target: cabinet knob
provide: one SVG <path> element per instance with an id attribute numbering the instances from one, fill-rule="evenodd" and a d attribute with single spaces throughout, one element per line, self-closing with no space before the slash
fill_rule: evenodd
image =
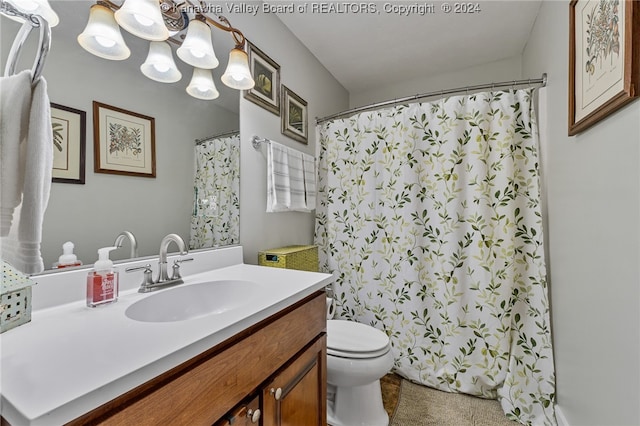
<path id="1" fill-rule="evenodd" d="M 249 409 L 247 413 L 247 418 L 249 418 L 252 424 L 253 423 L 257 423 L 259 420 L 261 415 L 261 411 L 258 409 L 255 410 Z"/>
<path id="2" fill-rule="evenodd" d="M 274 396 L 275 400 L 280 400 L 281 396 L 282 396 L 282 389 L 280 388 L 276 388 L 278 389 L 271 388 L 270 391 L 270 393 Z"/>

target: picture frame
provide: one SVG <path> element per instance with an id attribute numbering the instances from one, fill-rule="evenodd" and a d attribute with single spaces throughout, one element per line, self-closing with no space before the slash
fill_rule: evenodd
<path id="1" fill-rule="evenodd" d="M 86 133 L 86 112 L 73 108 L 54 103 L 50 104 L 53 138 L 53 153 L 52 182 L 60 183 L 85 184 Z"/>
<path id="2" fill-rule="evenodd" d="M 256 84 L 252 89 L 244 90 L 244 98 L 260 106 L 276 115 L 280 115 L 280 66 L 262 51 L 249 41 L 247 39 L 247 49 L 250 71 Z"/>
<path id="3" fill-rule="evenodd" d="M 93 100 L 94 150 L 94 172 L 103 173 L 156 178 L 155 132 L 155 118 L 98 102 Z"/>
<path id="4" fill-rule="evenodd" d="M 283 84 L 282 87 L 282 93 L 281 124 L 282 134 L 290 137 L 295 140 L 305 144 L 308 144 L 308 123 L 307 102 Z"/>
<path id="5" fill-rule="evenodd" d="M 640 87 L 640 10 L 640 3 L 630 0 L 614 0 L 603 2 L 596 0 L 572 0 L 570 4 L 569 85 L 569 119 L 568 132 L 569 136 L 576 135 L 602 120 L 638 97 Z"/>

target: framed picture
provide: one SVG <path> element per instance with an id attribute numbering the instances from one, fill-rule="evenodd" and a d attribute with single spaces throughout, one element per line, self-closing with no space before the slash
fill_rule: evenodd
<path id="1" fill-rule="evenodd" d="M 640 77 L 640 11 L 633 10 L 640 7 L 640 2 L 625 0 L 572 0 L 570 4 L 569 87 L 569 136 L 574 135 L 590 127 L 638 97 Z"/>
<path id="2" fill-rule="evenodd" d="M 244 97 L 249 100 L 257 104 L 276 115 L 280 115 L 280 66 L 254 45 L 247 40 L 247 47 L 250 71 L 255 82 L 254 88 L 244 91 Z"/>
<path id="3" fill-rule="evenodd" d="M 93 106 L 94 138 L 94 172 L 99 173 L 105 173 L 156 178 L 155 156 L 155 121 L 153 117 L 146 116 L 119 108 L 94 101 Z"/>
<path id="4" fill-rule="evenodd" d="M 282 133 L 300 142 L 307 144 L 308 140 L 307 102 L 301 98 L 284 85 L 282 85 L 282 109 L 281 113 Z"/>
<path id="5" fill-rule="evenodd" d="M 51 102 L 51 119 L 53 135 L 53 157 L 52 182 L 62 183 L 85 184 L 85 178 L 86 128 L 86 112 L 57 104 Z"/>

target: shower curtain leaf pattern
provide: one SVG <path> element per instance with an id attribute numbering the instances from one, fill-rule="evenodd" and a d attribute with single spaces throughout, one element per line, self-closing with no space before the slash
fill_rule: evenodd
<path id="1" fill-rule="evenodd" d="M 240 216 L 239 205 L 239 160 L 240 138 L 238 134 L 221 137 L 215 137 L 197 144 L 195 150 L 194 207 L 191 219 L 189 248 L 194 249 L 215 247 L 239 243 L 239 220 Z"/>
<path id="2" fill-rule="evenodd" d="M 550 332 L 548 297 L 543 249 L 537 150 L 538 139 L 531 89 L 458 96 L 431 103 L 404 105 L 326 123 L 318 128 L 320 145 L 319 194 L 316 228 L 322 270 L 337 274 L 333 290 L 339 317 L 373 325 L 389 334 L 395 358 L 395 370 L 406 378 L 442 390 L 499 399 L 507 416 L 524 424 L 556 424 L 553 409 L 555 383 Z"/>

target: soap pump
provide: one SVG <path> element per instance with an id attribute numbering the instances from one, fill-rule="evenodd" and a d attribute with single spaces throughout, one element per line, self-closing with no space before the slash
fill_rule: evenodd
<path id="1" fill-rule="evenodd" d="M 106 247 L 98 249 L 98 260 L 95 262 L 93 270 L 88 273 L 87 280 L 87 286 L 86 303 L 88 307 L 94 307 L 117 301 L 118 296 L 119 286 L 118 272 L 114 268 L 113 263 L 109 258 L 109 252 L 118 248 L 117 247 Z"/>
<path id="2" fill-rule="evenodd" d="M 82 262 L 78 260 L 76 256 L 73 252 L 74 246 L 73 242 L 69 241 L 63 244 L 63 254 L 59 257 L 58 262 L 53 264 L 53 268 L 63 268 L 68 267 L 81 266 Z"/>

